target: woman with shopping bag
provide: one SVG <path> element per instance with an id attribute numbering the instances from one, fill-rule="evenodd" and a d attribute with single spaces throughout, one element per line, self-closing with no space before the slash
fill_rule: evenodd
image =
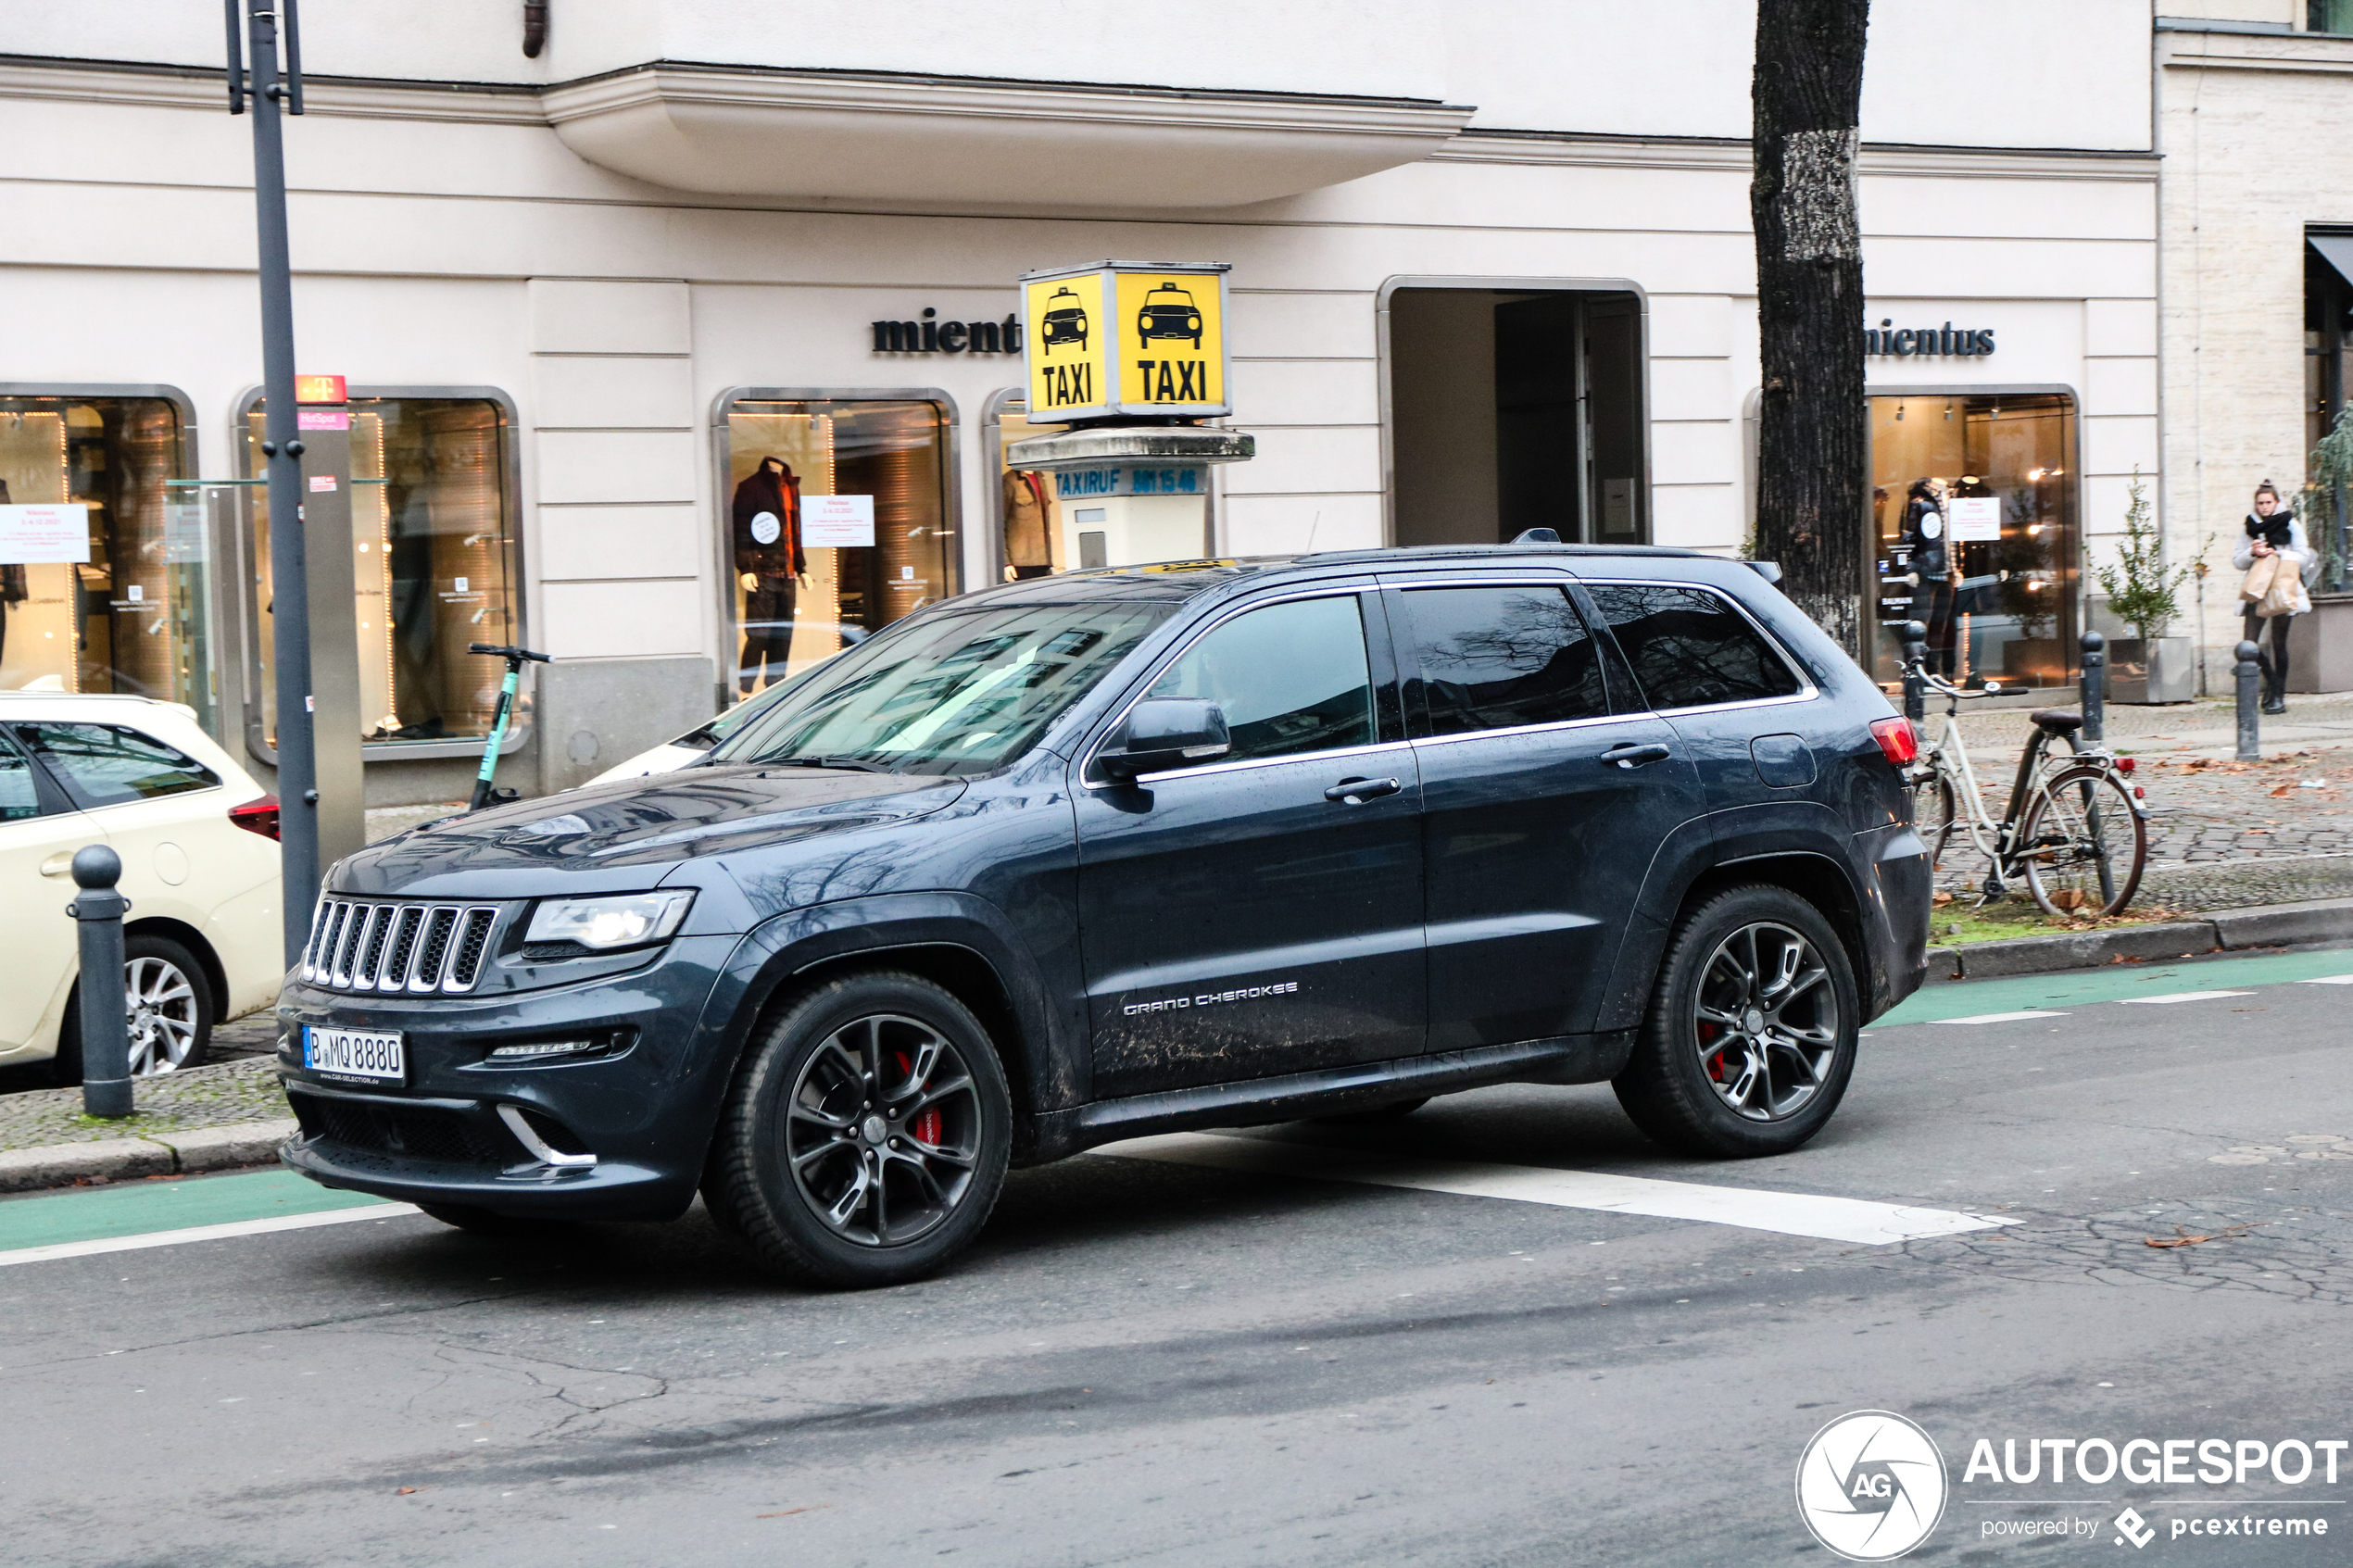
<path id="1" fill-rule="evenodd" d="M 2284 696 L 2289 668 L 2289 623 L 2294 616 L 2308 613 L 2311 608 L 2306 583 L 2316 573 L 2318 562 L 2299 520 L 2284 506 L 2275 486 L 2267 478 L 2255 490 L 2252 510 L 2245 521 L 2245 535 L 2233 555 L 2233 566 L 2246 574 L 2239 590 L 2247 640 L 2256 642 L 2264 680 L 2263 713 L 2277 714 L 2285 712 Z M 2266 648 L 2265 628 L 2271 632 Z"/>

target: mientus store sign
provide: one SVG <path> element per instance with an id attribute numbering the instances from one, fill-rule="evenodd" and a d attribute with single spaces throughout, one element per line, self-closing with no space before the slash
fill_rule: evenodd
<path id="1" fill-rule="evenodd" d="M 1876 328 L 1866 329 L 1866 355 L 1886 357 L 1987 357 L 1995 351 L 1994 328 L 1956 328 L 1949 320 L 1940 325 L 1898 328 L 1891 318 L 1881 320 Z"/>

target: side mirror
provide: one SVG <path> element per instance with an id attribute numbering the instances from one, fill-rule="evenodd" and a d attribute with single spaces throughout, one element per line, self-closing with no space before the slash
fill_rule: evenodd
<path id="1" fill-rule="evenodd" d="M 1139 700 L 1107 745 L 1096 756 L 1104 771 L 1119 783 L 1132 782 L 1138 775 L 1178 768 L 1225 756 L 1231 746 L 1227 726 L 1220 707 L 1214 702 L 1190 698 L 1160 697 Z"/>

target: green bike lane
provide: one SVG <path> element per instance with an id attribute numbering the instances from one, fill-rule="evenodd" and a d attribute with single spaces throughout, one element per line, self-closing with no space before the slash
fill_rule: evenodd
<path id="1" fill-rule="evenodd" d="M 132 1248 L 214 1239 L 411 1214 L 410 1206 L 322 1187 L 283 1169 L 138 1182 L 111 1186 L 0 1199 L 0 1266 Z M 1942 984 L 1926 987 L 1872 1024 L 1869 1032 L 2022 1014 L 2054 1015 L 2188 993 L 2250 990 L 2272 985 L 2342 982 L 2353 987 L 2353 947 L 2157 964 L 2124 964 L 2043 975 Z"/>
<path id="2" fill-rule="evenodd" d="M 2333 948 L 2157 964 L 2125 963 L 2039 975 L 1947 983 L 1927 986 L 1869 1025 L 1872 1033 L 1902 1026 L 1934 1023 L 2032 1011 L 2062 1012 L 2094 1006 L 2141 1002 L 2189 993 L 2242 990 L 2279 985 L 2342 982 L 2353 986 L 2353 948 Z"/>

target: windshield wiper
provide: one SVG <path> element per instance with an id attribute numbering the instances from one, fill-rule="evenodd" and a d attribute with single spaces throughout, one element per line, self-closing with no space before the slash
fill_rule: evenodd
<path id="1" fill-rule="evenodd" d="M 760 759 L 762 766 L 781 766 L 862 771 L 875 773 L 889 773 L 892 770 L 877 764 L 846 757 L 833 756 L 796 756 L 782 758 L 767 758 Z"/>

